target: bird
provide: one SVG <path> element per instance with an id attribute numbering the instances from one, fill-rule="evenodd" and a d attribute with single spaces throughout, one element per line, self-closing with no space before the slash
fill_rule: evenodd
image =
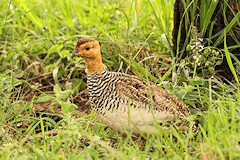
<path id="1" fill-rule="evenodd" d="M 195 133 L 198 127 L 195 124 L 191 125 L 187 119 L 191 114 L 187 106 L 176 97 L 163 88 L 143 78 L 140 78 L 134 75 L 118 72 L 109 72 L 103 63 L 99 42 L 92 38 L 81 38 L 76 41 L 74 50 L 72 54 L 72 58 L 76 56 L 82 58 L 86 66 L 87 82 L 87 88 L 92 109 L 97 113 L 104 124 L 116 131 L 121 133 L 130 132 L 135 136 L 151 134 L 157 133 L 156 125 L 162 125 L 168 128 L 172 125 L 182 130 L 187 130 L 191 127 Z"/>

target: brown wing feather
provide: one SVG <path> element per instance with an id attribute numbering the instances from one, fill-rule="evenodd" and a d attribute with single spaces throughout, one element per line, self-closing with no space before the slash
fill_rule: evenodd
<path id="1" fill-rule="evenodd" d="M 177 115 L 177 117 L 186 117 L 191 115 L 186 105 L 179 100 L 179 99 L 175 97 L 167 91 L 151 82 L 148 82 L 144 79 L 135 76 L 122 73 L 118 73 L 119 83 L 117 87 L 121 93 L 122 94 L 127 97 L 130 97 L 133 101 L 147 103 L 147 104 L 151 104 L 151 99 L 155 110 L 164 111 Z M 151 94 L 151 98 L 150 99 L 149 86 L 150 85 Z"/>

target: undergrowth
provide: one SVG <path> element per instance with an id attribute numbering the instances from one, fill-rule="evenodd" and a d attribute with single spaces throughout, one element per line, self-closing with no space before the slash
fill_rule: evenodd
<path id="1" fill-rule="evenodd" d="M 107 159 L 142 159 L 146 158 L 181 159 L 240 159 L 240 109 L 239 72 L 234 68 L 239 68 L 239 61 L 230 52 L 233 48 L 226 45 L 226 34 L 232 34 L 231 29 L 234 25 L 239 25 L 239 12 L 224 31 L 212 37 L 219 37 L 216 43 L 225 42 L 224 49 L 216 48 L 216 44 L 210 47 L 211 36 L 208 40 L 202 38 L 209 26 L 209 20 L 217 1 L 207 1 L 210 5 L 204 4 L 202 10 L 209 10 L 203 15 L 199 15 L 207 18 L 201 24 L 199 30 L 192 26 L 189 43 L 184 45 L 190 56 L 181 60 L 174 56 L 171 46 L 171 33 L 173 26 L 173 0 L 169 1 L 134 0 L 130 1 L 105 1 L 95 0 L 91 1 L 59 0 L 40 1 L 32 0 L 4 0 L 0 5 L 1 12 L 0 17 L 0 72 L 0 114 L 0 159 L 96 159 L 100 158 Z M 147 78 L 168 90 L 189 106 L 193 115 L 190 121 L 197 120 L 199 124 L 199 133 L 195 135 L 191 132 L 184 134 L 174 128 L 170 131 L 159 128 L 158 133 L 149 137 L 143 149 L 139 147 L 141 140 L 133 140 L 129 133 L 125 138 L 103 125 L 91 110 L 87 100 L 85 67 L 81 58 L 70 59 L 76 39 L 87 36 L 93 37 L 101 43 L 104 64 L 112 71 L 119 71 Z M 234 76 L 233 80 L 226 83 L 216 73 L 215 66 L 221 64 L 224 55 L 228 58 L 228 63 Z M 187 12 L 193 13 L 195 1 L 186 4 Z M 231 57 L 235 60 L 233 65 Z"/>

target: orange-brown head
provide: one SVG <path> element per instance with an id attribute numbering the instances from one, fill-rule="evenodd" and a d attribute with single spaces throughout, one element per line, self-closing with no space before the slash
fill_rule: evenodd
<path id="1" fill-rule="evenodd" d="M 72 57 L 77 56 L 79 56 L 83 58 L 84 62 L 86 65 L 87 69 L 87 73 L 88 75 L 92 75 L 95 70 L 100 76 L 102 72 L 104 67 L 103 66 L 100 48 L 100 46 L 98 42 L 91 38 L 81 38 L 76 42 L 74 51 L 72 55 Z"/>

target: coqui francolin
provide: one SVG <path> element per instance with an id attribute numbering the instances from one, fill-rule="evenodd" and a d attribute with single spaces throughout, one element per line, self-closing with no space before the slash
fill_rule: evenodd
<path id="1" fill-rule="evenodd" d="M 156 132 L 155 124 L 158 123 L 164 125 L 169 124 L 166 126 L 173 125 L 179 129 L 188 130 L 191 126 L 194 132 L 198 129 L 195 125 L 190 126 L 190 124 L 185 118 L 192 115 L 186 105 L 167 91 L 151 82 L 139 77 L 123 73 L 107 71 L 102 61 L 100 46 L 98 42 L 91 38 L 82 38 L 76 42 L 74 51 L 72 57 L 77 56 L 82 57 L 86 67 L 88 91 L 90 96 L 91 106 L 93 110 L 95 110 L 100 117 L 103 123 L 104 123 L 109 127 L 119 132 L 132 131 L 134 135 L 138 136 L 140 132 L 146 135 L 148 131 L 151 134 Z"/>

